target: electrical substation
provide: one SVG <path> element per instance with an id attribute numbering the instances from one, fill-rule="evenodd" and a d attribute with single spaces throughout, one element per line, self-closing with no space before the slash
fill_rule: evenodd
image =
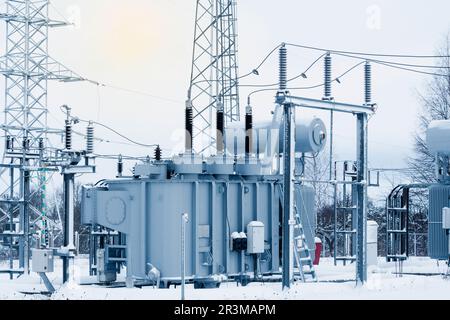
<path id="1" fill-rule="evenodd" d="M 359 74 L 364 88 L 359 102 L 342 101 L 333 95 L 333 84 L 340 79 L 333 75 L 333 51 L 325 51 L 316 62 L 323 64 L 323 94 L 315 99 L 294 94 L 296 88 L 290 88 L 288 75 L 290 52 L 297 45 L 281 42 L 270 54 L 278 58 L 277 85 L 270 88 L 274 93 L 272 118 L 257 122 L 254 116 L 258 109 L 252 102 L 251 94 L 242 106 L 239 93 L 238 50 L 236 22 L 237 0 L 195 0 L 196 10 L 191 75 L 185 104 L 172 111 L 176 116 L 184 119 L 184 153 L 165 156 L 159 145 L 154 146 L 154 157 L 135 164 L 130 175 L 125 173 L 123 159 L 118 149 L 116 178 L 83 185 L 81 191 L 81 224 L 89 230 L 89 275 L 96 278 L 95 283 L 111 289 L 120 274 L 124 274 L 126 287 L 147 286 L 166 288 L 175 285 L 193 284 L 195 288 L 220 288 L 221 283 L 232 281 L 244 286 L 252 282 L 278 282 L 287 290 L 296 282 L 318 282 L 321 275 L 315 270 L 317 213 L 315 184 L 326 184 L 333 190 L 333 258 L 334 264 L 355 264 L 354 280 L 363 285 L 368 279 L 368 265 L 377 253 L 376 225 L 368 221 L 368 188 L 378 186 L 369 173 L 368 154 L 369 117 L 376 113 L 377 106 L 372 96 L 372 60 L 368 58 L 359 63 L 364 71 Z M 61 110 L 65 116 L 65 127 L 53 129 L 47 125 L 47 83 L 54 80 L 64 82 L 91 81 L 68 69 L 48 54 L 48 29 L 67 25 L 48 17 L 49 0 L 5 0 L 6 10 L 0 17 L 6 24 L 6 54 L 0 57 L 0 71 L 6 80 L 3 130 L 4 152 L 0 173 L 5 186 L 0 192 L 0 243 L 4 253 L 1 272 L 9 275 L 9 281 L 14 281 L 23 274 L 38 273 L 49 292 L 56 291 L 47 274 L 57 272 L 56 261 L 62 259 L 62 283 L 69 281 L 74 271 L 73 261 L 78 253 L 74 222 L 75 176 L 96 173 L 95 127 L 102 124 L 76 117 L 76 106 L 62 105 Z M 401 184 L 392 191 L 386 200 L 386 259 L 401 266 L 409 256 L 408 233 L 410 189 L 429 189 L 428 253 L 431 258 L 448 261 L 450 251 L 450 161 L 450 121 L 432 121 L 427 132 L 427 144 L 436 157 L 436 184 Z M 348 160 L 334 159 L 332 151 L 334 141 L 333 118 L 337 113 L 355 121 L 354 159 Z M 46 186 L 50 177 L 59 173 L 62 177 L 64 209 L 59 223 L 47 217 Z M 304 174 L 306 159 L 326 152 L 330 149 L 329 174 L 325 180 L 312 180 Z M 72 143 L 74 134 L 81 134 L 86 142 L 84 148 L 76 149 Z M 330 120 L 310 115 L 305 110 L 327 112 Z M 63 144 L 56 146 L 50 144 L 49 136 L 63 136 Z M 62 237 L 62 246 L 54 246 L 56 236 Z M 31 201 L 34 192 L 41 201 Z M 75 130 L 84 126 L 82 134 Z"/>

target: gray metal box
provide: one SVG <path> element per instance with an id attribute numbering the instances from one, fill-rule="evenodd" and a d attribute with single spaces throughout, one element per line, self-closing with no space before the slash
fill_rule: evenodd
<path id="1" fill-rule="evenodd" d="M 258 221 L 251 221 L 247 226 L 247 253 L 252 254 L 264 253 L 264 225 L 262 222 Z"/>
<path id="2" fill-rule="evenodd" d="M 53 272 L 54 270 L 54 261 L 53 250 L 45 249 L 32 249 L 32 271 L 37 273 L 44 272 Z"/>

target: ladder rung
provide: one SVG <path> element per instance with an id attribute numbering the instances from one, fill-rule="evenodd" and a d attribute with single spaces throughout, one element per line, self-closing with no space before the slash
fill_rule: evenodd
<path id="1" fill-rule="evenodd" d="M 408 209 L 404 208 L 387 208 L 387 210 L 394 211 L 405 211 Z"/>
<path id="2" fill-rule="evenodd" d="M 407 258 L 406 254 L 402 254 L 404 255 L 388 255 L 385 257 L 389 258 L 404 259 L 402 260 L 406 259 L 407 259 Z"/>
<path id="3" fill-rule="evenodd" d="M 398 233 L 405 234 L 408 232 L 405 230 L 387 230 L 387 233 Z"/>
<path id="4" fill-rule="evenodd" d="M 357 231 L 355 230 L 337 230 L 336 233 L 347 234 L 356 234 Z"/>
<path id="5" fill-rule="evenodd" d="M 347 257 L 343 256 L 339 256 L 341 257 L 336 257 L 335 260 L 344 261 L 356 261 L 356 257 L 354 256 L 349 256 Z"/>
<path id="6" fill-rule="evenodd" d="M 127 246 L 125 245 L 108 245 L 108 248 L 115 249 L 126 249 Z"/>
<path id="7" fill-rule="evenodd" d="M 126 262 L 126 258 L 108 258 L 108 261 L 113 262 Z"/>
<path id="8" fill-rule="evenodd" d="M 91 235 L 98 236 L 113 236 L 118 235 L 118 232 L 116 231 L 109 231 L 111 232 L 103 231 L 94 231 L 90 233 Z"/>
<path id="9" fill-rule="evenodd" d="M 303 271 L 304 274 L 308 274 L 315 275 L 315 271 Z"/>

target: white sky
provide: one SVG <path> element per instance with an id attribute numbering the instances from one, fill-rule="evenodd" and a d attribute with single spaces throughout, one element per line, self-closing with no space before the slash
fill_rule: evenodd
<path id="1" fill-rule="evenodd" d="M 148 143 L 160 143 L 165 151 L 171 150 L 183 126 L 185 97 L 190 76 L 195 0 L 130 0 L 126 1 L 108 0 L 55 0 L 51 9 L 54 18 L 59 18 L 57 11 L 77 20 L 79 26 L 52 30 L 50 37 L 50 55 L 85 77 L 117 86 L 166 97 L 169 101 L 107 88 L 98 88 L 90 83 L 51 84 L 49 90 L 49 125 L 61 128 L 63 116 L 58 107 L 63 104 L 71 105 L 74 113 L 82 118 L 97 120 L 113 127 L 136 140 Z M 340 1 L 326 0 L 310 1 L 288 0 L 238 0 L 239 64 L 241 74 L 251 71 L 274 46 L 284 41 L 335 49 L 386 53 L 433 54 L 450 28 L 450 2 L 446 0 L 423 1 L 351 0 Z M 422 90 L 428 77 L 375 65 L 373 75 L 374 81 L 373 96 L 379 107 L 377 114 L 370 120 L 369 143 L 369 159 L 371 167 L 405 167 L 404 160 L 411 149 L 412 136 L 417 124 L 418 99 L 416 90 Z M 336 156 L 341 159 L 354 158 L 354 120 L 347 116 L 336 120 Z M 363 98 L 363 71 L 359 67 L 334 88 L 335 100 L 361 103 Z M 289 75 L 295 75 L 307 67 L 321 53 L 289 48 Z M 125 145 L 97 143 L 96 152 L 106 154 L 122 154 L 143 155 L 154 151 Z M 244 79 L 242 83 L 271 83 L 277 80 L 276 54 L 260 71 L 260 76 Z M 256 95 L 253 101 L 256 118 L 267 118 L 273 105 L 272 93 Z M 98 175 L 83 177 L 82 182 L 115 176 L 115 163 L 106 164 L 99 160 Z M 292 85 L 307 86 L 323 82 L 321 62 L 308 73 L 308 80 L 300 79 Z M 335 75 L 344 71 L 356 61 L 335 57 L 334 62 Z M 97 135 L 117 141 L 122 139 L 97 127 Z M 319 90 L 305 93 L 308 97 L 321 98 L 323 92 Z M 245 106 L 246 97 L 249 91 L 244 87 L 241 91 L 241 105 Z M 2 24 L 0 34 L 5 34 Z M 4 82 L 0 82 L 1 93 Z"/>

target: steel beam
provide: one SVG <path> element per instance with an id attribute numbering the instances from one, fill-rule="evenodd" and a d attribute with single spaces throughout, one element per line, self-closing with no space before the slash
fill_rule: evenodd
<path id="1" fill-rule="evenodd" d="M 371 114 L 375 112 L 374 106 L 360 105 L 336 102 L 333 100 L 323 100 L 313 99 L 302 97 L 291 96 L 287 95 L 284 100 L 284 103 L 289 103 L 294 105 L 298 107 L 302 107 L 314 109 L 326 110 L 345 113 L 358 114 L 364 113 L 365 114 Z"/>
<path id="2" fill-rule="evenodd" d="M 75 175 L 71 173 L 67 174 L 64 174 L 64 204 L 65 208 L 64 225 L 64 247 L 70 251 L 75 248 L 74 245 L 74 177 Z M 69 260 L 70 258 L 69 255 L 62 257 L 63 261 L 63 284 L 69 280 Z"/>
<path id="3" fill-rule="evenodd" d="M 357 115 L 357 164 L 358 168 L 357 173 L 357 182 L 362 183 L 355 186 L 357 195 L 357 257 L 356 266 L 357 272 L 356 277 L 357 283 L 362 284 L 367 280 L 367 176 L 368 168 L 367 170 L 368 148 L 367 142 L 368 132 L 368 119 L 366 113 L 361 113 Z"/>
<path id="4" fill-rule="evenodd" d="M 283 199 L 284 203 L 283 208 L 282 231 L 282 285 L 283 289 L 290 288 L 294 278 L 293 252 L 294 248 L 293 237 L 294 233 L 293 226 L 295 222 L 294 219 L 294 190 L 295 150 L 295 116 L 294 109 L 292 104 L 284 104 L 284 150 L 283 156 L 284 164 L 284 194 Z"/>

